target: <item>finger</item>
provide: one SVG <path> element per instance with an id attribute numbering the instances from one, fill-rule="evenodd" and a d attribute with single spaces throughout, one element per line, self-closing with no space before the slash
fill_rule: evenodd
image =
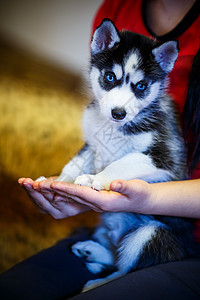
<path id="1" fill-rule="evenodd" d="M 30 199 L 38 208 L 41 213 L 46 214 L 50 214 L 53 218 L 60 219 L 69 216 L 74 215 L 78 213 L 78 209 L 75 207 L 68 207 L 65 203 L 65 207 L 61 202 L 56 202 L 56 204 L 53 202 L 54 198 L 54 194 L 49 192 L 47 193 L 42 194 L 39 189 L 38 184 L 31 179 L 29 178 L 20 178 L 19 180 L 19 184 L 23 187 Z M 80 213 L 81 211 L 79 207 Z M 42 187 L 42 182 L 41 185 Z M 83 207 L 82 210 L 83 212 Z"/>
<path id="2" fill-rule="evenodd" d="M 98 192 L 97 191 L 85 186 L 81 186 L 74 184 L 63 182 L 53 182 L 49 185 L 52 189 L 61 193 L 69 195 L 74 196 L 85 199 L 85 197 L 93 197 L 97 196 Z"/>
<path id="3" fill-rule="evenodd" d="M 51 202 L 53 201 L 55 196 L 55 192 L 52 192 L 52 190 L 48 188 L 49 184 L 54 180 L 52 178 L 48 178 L 50 179 L 39 181 L 41 182 L 37 182 L 37 181 L 33 183 L 33 186 L 34 190 L 35 190 L 41 193 L 47 200 Z"/>
<path id="4" fill-rule="evenodd" d="M 53 207 L 59 210 L 64 214 L 66 211 L 66 216 L 70 214 L 70 205 L 74 206 L 73 207 L 73 215 L 77 214 L 78 209 L 81 213 L 82 212 L 90 209 L 87 205 L 86 207 L 86 201 L 82 200 L 77 197 L 72 195 L 72 197 L 65 192 L 52 188 L 52 183 L 54 182 L 54 178 L 50 178 L 44 181 L 36 182 L 33 185 L 34 189 L 41 192 L 44 197 L 48 199 Z M 65 184 L 67 183 L 62 183 Z"/>
<path id="5" fill-rule="evenodd" d="M 121 193 L 122 191 L 126 190 L 125 186 L 125 182 L 124 184 L 123 180 L 116 180 L 112 182 L 111 181 L 110 188 L 113 192 L 114 191 Z"/>
<path id="6" fill-rule="evenodd" d="M 82 209 L 87 207 L 87 211 L 88 209 L 92 209 L 96 211 L 96 206 L 92 203 L 91 203 L 87 200 L 87 196 L 88 195 L 84 194 L 84 197 L 79 196 L 79 193 L 76 192 L 76 188 L 81 189 L 82 187 L 64 182 L 53 182 L 53 180 L 50 184 L 50 182 L 47 182 L 43 185 L 47 190 L 52 191 L 55 193 L 56 193 L 56 195 L 54 199 L 54 203 L 59 200 L 62 199 L 62 201 L 68 204 L 73 201 L 73 205 L 79 206 L 80 208 L 80 204 Z M 86 189 L 90 190 L 92 189 L 88 188 Z M 69 185 L 69 190 L 68 191 L 68 187 Z M 72 189 L 70 189 L 71 186 Z"/>
<path id="7" fill-rule="evenodd" d="M 24 188 L 27 187 L 32 187 L 34 182 L 31 178 L 20 178 L 19 180 L 18 178 L 18 182 L 20 186 Z"/>
<path id="8" fill-rule="evenodd" d="M 38 181 L 34 181 L 33 184 L 33 186 L 35 189 L 39 189 L 47 187 L 48 188 L 53 180 L 53 178 L 50 178 L 42 180 Z"/>
<path id="9" fill-rule="evenodd" d="M 18 179 L 18 183 L 22 186 L 25 179 L 23 176 L 22 178 L 20 178 Z"/>
<path id="10" fill-rule="evenodd" d="M 54 209 L 51 204 L 52 203 L 48 200 L 53 200 L 53 196 L 49 195 L 51 194 L 49 193 L 48 197 L 52 197 L 51 198 L 47 198 L 46 199 L 47 195 L 44 196 L 43 194 L 38 191 L 34 189 L 30 183 L 27 183 L 30 181 L 27 181 L 23 183 L 23 187 L 25 190 L 30 199 L 39 209 L 51 214 Z"/>
<path id="11" fill-rule="evenodd" d="M 84 205 L 78 204 L 80 203 L 75 202 L 71 199 L 68 199 L 68 203 L 66 203 L 66 198 L 63 198 L 59 196 L 56 196 L 56 200 L 52 202 L 52 205 L 58 210 L 59 210 L 62 215 L 67 216 L 73 216 L 86 211 L 90 210 L 90 208 Z"/>
<path id="12" fill-rule="evenodd" d="M 50 192 L 41 192 L 41 193 L 44 197 L 46 199 L 50 202 L 54 201 L 55 195 L 54 193 Z"/>
<path id="13" fill-rule="evenodd" d="M 118 200 L 120 195 L 121 198 L 121 194 L 115 192 L 109 191 L 97 191 L 85 186 L 80 186 L 68 183 L 63 182 L 53 182 L 51 186 L 54 191 L 59 194 L 63 193 L 63 195 L 73 199 L 75 201 L 79 203 L 87 206 L 91 208 L 91 209 L 99 212 L 108 211 L 112 210 L 113 206 L 113 204 L 117 198 Z"/>
<path id="14" fill-rule="evenodd" d="M 39 212 L 42 214 L 48 214 L 48 212 L 38 207 Z"/>
<path id="15" fill-rule="evenodd" d="M 39 181 L 41 182 L 34 182 L 33 185 L 34 189 L 42 194 L 47 199 L 51 202 L 52 206 L 53 206 L 59 209 L 57 206 L 56 202 L 62 201 L 65 202 L 65 206 L 67 204 L 69 204 L 70 200 L 73 200 L 74 204 L 76 201 L 76 205 L 80 205 L 80 204 L 85 206 L 86 202 L 73 195 L 72 196 L 65 192 L 58 190 L 60 189 L 54 190 L 56 189 L 52 188 L 52 183 L 54 182 L 53 178 L 48 178 L 50 179 Z M 68 184 L 66 183 L 61 183 L 64 184 Z"/>
<path id="16" fill-rule="evenodd" d="M 79 195 L 76 191 L 77 185 L 71 184 L 65 182 L 61 182 L 50 180 L 45 180 L 47 181 L 42 181 L 35 186 L 34 184 L 34 188 L 37 190 L 39 190 L 43 193 L 48 192 L 54 192 L 55 194 L 59 194 L 64 199 L 70 195 L 74 197 L 79 197 Z M 69 188 L 72 187 L 72 189 Z"/>
<path id="17" fill-rule="evenodd" d="M 55 207 L 57 207 L 57 203 L 61 202 L 60 201 L 64 203 L 64 205 L 73 206 L 73 209 L 79 210 L 81 212 L 87 211 L 91 209 L 99 212 L 99 208 L 96 205 L 96 204 L 91 203 L 79 197 L 73 195 L 69 195 L 65 193 L 65 194 L 61 192 L 57 191 L 59 193 L 57 194 L 56 194 L 53 200 L 52 205 Z"/>

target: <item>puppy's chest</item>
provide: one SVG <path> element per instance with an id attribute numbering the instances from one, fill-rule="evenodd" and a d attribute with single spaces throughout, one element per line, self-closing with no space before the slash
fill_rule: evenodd
<path id="1" fill-rule="evenodd" d="M 146 151 L 148 147 L 152 144 L 153 137 L 153 133 L 143 133 L 135 135 L 124 135 L 122 131 L 119 130 L 119 125 L 113 122 L 105 121 L 100 115 L 91 113 L 86 113 L 84 120 L 84 126 L 85 139 L 93 151 L 94 153 L 94 169 L 95 173 L 99 172 L 112 162 L 117 160 L 129 153 L 140 152 Z"/>

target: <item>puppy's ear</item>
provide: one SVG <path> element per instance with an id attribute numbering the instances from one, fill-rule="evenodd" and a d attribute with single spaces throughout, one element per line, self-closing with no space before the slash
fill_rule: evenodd
<path id="1" fill-rule="evenodd" d="M 152 52 L 155 58 L 155 59 L 162 69 L 167 73 L 168 73 L 173 69 L 174 65 L 175 62 L 178 56 L 178 42 L 174 41 L 169 41 L 154 49 L 153 50 Z"/>
<path id="2" fill-rule="evenodd" d="M 112 48 L 114 45 L 120 41 L 119 33 L 112 21 L 108 19 L 104 19 L 98 28 L 96 29 L 92 38 L 91 47 L 91 53 L 94 54 L 95 54 L 103 50 L 108 48 Z"/>

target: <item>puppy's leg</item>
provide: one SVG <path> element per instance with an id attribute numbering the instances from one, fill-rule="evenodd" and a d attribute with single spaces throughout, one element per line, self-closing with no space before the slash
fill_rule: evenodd
<path id="1" fill-rule="evenodd" d="M 62 181 L 74 183 L 75 179 L 80 175 L 84 173 L 92 173 L 93 171 L 93 152 L 88 145 L 85 145 L 73 159 L 67 164 L 64 167 L 61 174 L 60 175 L 56 180 L 57 181 Z"/>
<path id="2" fill-rule="evenodd" d="M 99 273 L 103 270 L 109 266 L 113 265 L 114 261 L 113 254 L 108 249 L 96 242 L 91 240 L 80 242 L 75 243 L 72 247 L 72 252 L 77 256 L 84 259 L 86 261 L 86 265 L 89 270 L 93 273 Z"/>
<path id="3" fill-rule="evenodd" d="M 87 174 L 83 174 L 83 175 L 78 176 L 74 182 L 74 183 L 78 185 L 91 187 L 92 185 L 92 183 L 94 179 L 94 175 Z"/>
<path id="4" fill-rule="evenodd" d="M 101 278 L 93 280 L 88 281 L 84 286 L 83 291 L 81 292 L 85 292 L 89 290 L 102 285 L 108 282 L 118 278 L 124 275 L 124 274 L 119 271 L 117 271 L 104 278 Z"/>
<path id="5" fill-rule="evenodd" d="M 173 178 L 173 173 L 167 170 L 157 168 L 154 164 L 152 160 L 149 156 L 142 153 L 130 153 L 120 159 L 113 162 L 109 165 L 102 171 L 94 176 L 94 179 L 92 183 L 92 187 L 97 190 L 105 189 L 109 190 L 110 184 L 113 180 L 120 179 L 128 180 L 136 178 L 138 179 L 142 179 L 149 182 L 163 181 L 167 181 Z"/>
<path id="6" fill-rule="evenodd" d="M 129 233 L 123 238 L 117 251 L 118 252 L 118 256 L 116 264 L 118 270 L 107 277 L 94 280 L 88 281 L 84 287 L 84 292 L 95 287 L 99 286 L 126 274 L 133 269 L 138 269 L 139 263 L 144 266 L 148 263 L 142 259 L 147 259 L 143 256 L 145 247 L 150 243 L 154 236 L 156 236 L 156 231 L 159 227 L 160 223 L 156 221 L 152 221 L 147 225 L 140 227 L 134 231 Z"/>
<path id="7" fill-rule="evenodd" d="M 184 256 L 184 252 L 181 248 L 175 236 L 169 231 L 165 225 L 157 221 L 153 221 L 146 225 L 141 227 L 134 231 L 129 233 L 124 237 L 118 250 L 118 257 L 116 265 L 117 265 L 119 271 L 124 274 L 128 273 L 129 271 L 144 268 L 153 265 L 168 262 L 182 259 Z"/>

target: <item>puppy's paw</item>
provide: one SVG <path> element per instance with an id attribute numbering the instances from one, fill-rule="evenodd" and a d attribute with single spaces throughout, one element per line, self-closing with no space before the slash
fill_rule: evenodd
<path id="1" fill-rule="evenodd" d="M 92 186 L 93 178 L 94 180 L 94 175 L 87 174 L 83 174 L 83 175 L 78 176 L 75 181 L 74 183 L 78 185 L 91 187 Z"/>
<path id="2" fill-rule="evenodd" d="M 96 190 L 110 190 L 110 185 L 111 181 L 104 177 L 103 176 L 95 175 L 91 187 Z"/>
<path id="3" fill-rule="evenodd" d="M 88 241 L 79 242 L 75 243 L 72 247 L 72 252 L 77 256 L 85 259 L 87 263 L 96 263 L 106 265 L 112 265 L 114 260 L 113 257 L 112 253 L 107 249 L 98 243 L 94 241 L 90 240 L 86 240 Z"/>
<path id="4" fill-rule="evenodd" d="M 38 182 L 43 180 L 47 180 L 47 178 L 43 176 L 41 176 L 34 181 L 37 181 Z"/>

